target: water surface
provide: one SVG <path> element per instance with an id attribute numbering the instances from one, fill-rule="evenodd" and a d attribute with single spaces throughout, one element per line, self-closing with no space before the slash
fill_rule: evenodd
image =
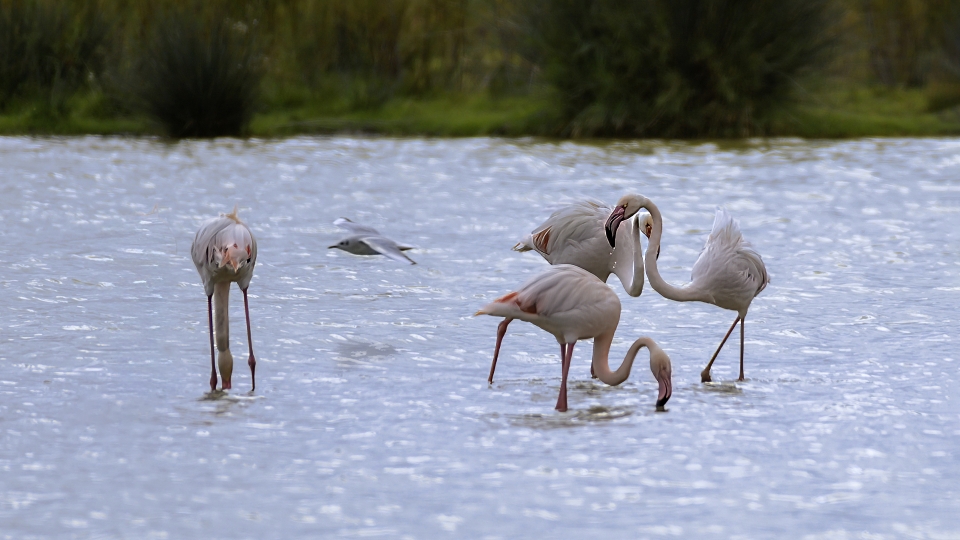
<path id="1" fill-rule="evenodd" d="M 584 144 L 486 139 L 435 140 L 335 138 L 178 143 L 108 138 L 0 139 L 0 538 L 286 538 L 372 536 L 402 538 L 641 537 L 960 538 L 957 315 L 960 293 L 960 140 L 770 141 L 738 145 L 639 143 Z M 553 412 L 560 376 L 557 344 L 550 335 L 519 321 L 510 327 L 494 386 L 485 384 L 498 319 L 471 316 L 481 304 L 514 288 L 546 266 L 537 256 L 509 251 L 515 242 L 561 204 L 587 196 L 611 202 L 630 191 L 656 200 L 665 217 L 660 271 L 671 283 L 686 283 L 719 204 L 731 211 L 766 262 L 773 283 L 754 301 L 747 323 L 746 382 L 736 384 L 738 350 L 733 340 L 713 368 L 718 384 L 702 385 L 698 375 L 736 314 L 712 306 L 666 301 L 648 286 L 640 298 L 628 298 L 612 276 L 624 310 L 613 356 L 642 334 L 654 337 L 674 359 L 674 395 L 665 414 L 654 411 L 657 386 L 642 358 L 627 383 L 613 389 L 589 378 L 589 342 L 575 348 L 568 414 Z M 235 390 L 208 396 L 209 360 L 205 297 L 188 250 L 199 223 L 236 205 L 258 239 L 260 253 L 250 292 L 254 343 L 259 362 L 257 393 L 250 394 L 241 298 L 235 288 L 231 305 Z M 396 240 L 416 245 L 414 266 L 326 249 L 342 234 L 330 223 L 340 215 L 375 227 Z"/>

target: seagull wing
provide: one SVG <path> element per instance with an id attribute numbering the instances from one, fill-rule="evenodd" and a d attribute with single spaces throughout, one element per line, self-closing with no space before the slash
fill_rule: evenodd
<path id="1" fill-rule="evenodd" d="M 370 236 L 362 238 L 362 241 L 374 250 L 381 254 L 400 262 L 407 262 L 411 264 L 417 263 L 404 254 L 395 242 L 387 238 L 380 236 Z"/>
<path id="2" fill-rule="evenodd" d="M 346 218 L 341 217 L 335 220 L 333 224 L 354 234 L 360 234 L 379 235 L 380 233 L 375 229 L 371 227 L 356 223 Z"/>

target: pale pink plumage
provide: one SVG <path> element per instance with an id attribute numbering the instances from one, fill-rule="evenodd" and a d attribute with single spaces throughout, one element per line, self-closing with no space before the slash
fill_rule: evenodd
<path id="1" fill-rule="evenodd" d="M 201 277 L 208 300 L 208 314 L 211 350 L 211 391 L 216 390 L 218 365 L 223 380 L 222 389 L 232 388 L 233 357 L 229 349 L 229 330 L 228 307 L 230 283 L 236 282 L 243 293 L 249 352 L 248 364 L 251 370 L 252 390 L 255 389 L 255 369 L 256 361 L 253 353 L 247 290 L 252 279 L 257 256 L 257 246 L 255 238 L 247 227 L 238 217 L 236 207 L 232 212 L 209 220 L 200 227 L 191 246 L 192 259 Z M 216 347 L 219 351 L 219 358 L 214 362 L 214 336 L 216 336 Z M 216 308 L 216 332 L 214 332 L 214 303 Z"/>
<path id="2" fill-rule="evenodd" d="M 738 316 L 701 374 L 702 382 L 711 381 L 710 370 L 714 361 L 737 323 L 741 326 L 740 371 L 739 380 L 744 380 L 743 358 L 744 354 L 744 321 L 752 300 L 769 284 L 770 278 L 761 257 L 742 236 L 738 223 L 723 208 L 718 208 L 711 233 L 692 269 L 691 282 L 681 287 L 672 286 L 660 277 L 656 256 L 650 255 L 659 252 L 662 233 L 662 216 L 654 203 L 642 195 L 627 195 L 620 199 L 607 221 L 609 227 L 615 227 L 622 219 L 628 219 L 642 208 L 651 213 L 654 223 L 645 263 L 648 278 L 652 287 L 665 298 L 677 301 L 699 301 L 713 304 L 722 308 L 736 311 Z"/>
<path id="3" fill-rule="evenodd" d="M 642 224 L 631 220 L 623 224 L 618 233 L 618 247 L 612 249 L 605 240 L 604 222 L 613 208 L 596 201 L 587 200 L 573 203 L 554 212 L 540 225 L 512 248 L 517 251 L 535 251 L 551 264 L 571 264 L 584 269 L 605 282 L 615 272 L 629 296 L 641 296 L 644 282 L 644 262 L 638 232 L 649 236 L 649 216 L 644 214 Z"/>
<path id="4" fill-rule="evenodd" d="M 648 237 L 652 228 L 652 218 L 647 214 L 621 224 L 616 232 L 618 244 L 614 249 L 607 242 L 604 229 L 604 223 L 612 208 L 602 203 L 590 199 L 576 202 L 555 211 L 540 225 L 513 247 L 516 252 L 535 251 L 552 265 L 569 264 L 582 268 L 606 283 L 611 273 L 615 273 L 629 296 L 637 297 L 641 295 L 644 284 L 644 268 L 643 253 L 639 237 L 641 232 Z M 498 328 L 498 343 L 500 343 L 512 319 L 507 317 Z M 496 354 L 487 380 L 492 383 L 496 362 Z"/>
<path id="5" fill-rule="evenodd" d="M 566 382 L 575 342 L 582 339 L 594 338 L 593 369 L 599 379 L 607 384 L 618 385 L 628 377 L 635 357 L 641 347 L 645 346 L 650 349 L 652 371 L 660 384 L 659 407 L 666 403 L 672 393 L 670 359 L 652 339 L 645 337 L 637 339 L 629 350 L 623 362 L 616 372 L 611 372 L 609 366 L 609 350 L 619 322 L 621 308 L 619 298 L 609 287 L 588 271 L 572 265 L 555 265 L 529 280 L 517 290 L 501 297 L 481 308 L 477 313 L 503 317 L 507 320 L 518 319 L 532 323 L 553 335 L 561 346 L 562 372 L 561 386 L 556 407 L 559 411 L 567 411 Z M 498 336 L 493 371 L 503 335 L 500 329 Z"/>

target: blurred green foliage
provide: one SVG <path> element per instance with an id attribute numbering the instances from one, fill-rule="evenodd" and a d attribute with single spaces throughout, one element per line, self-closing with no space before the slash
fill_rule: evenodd
<path id="1" fill-rule="evenodd" d="M 789 99 L 793 77 L 822 59 L 827 45 L 828 15 L 827 0 L 598 0 L 590 2 L 575 0 L 542 0 L 528 3 L 528 18 L 541 51 L 548 80 L 558 89 L 566 123 L 564 132 L 575 135 L 664 136 L 744 136 L 764 132 L 768 114 Z"/>
<path id="2" fill-rule="evenodd" d="M 2 0 L 0 4 L 0 111 L 14 98 L 31 93 L 45 105 L 46 113 L 62 115 L 66 99 L 87 81 L 89 74 L 102 71 L 106 49 L 105 44 L 112 29 L 94 1 L 76 0 L 67 3 L 54 0 Z"/>
<path id="3" fill-rule="evenodd" d="M 175 137 L 249 133 L 251 119 L 259 132 L 282 133 L 317 130 L 356 129 L 367 131 L 450 133 L 530 133 L 569 136 L 741 136 L 789 132 L 790 126 L 815 125 L 789 119 L 815 109 L 819 118 L 846 118 L 825 108 L 850 106 L 849 100 L 834 100 L 835 88 L 867 88 L 914 89 L 928 96 L 928 110 L 950 110 L 960 103 L 960 0 L 205 0 L 0 0 L 0 116 L 0 128 L 61 132 L 80 130 L 106 131 L 115 119 L 118 130 L 159 131 Z"/>
<path id="4" fill-rule="evenodd" d="M 870 66 L 875 77 L 880 83 L 889 87 L 923 87 L 933 78 L 937 78 L 944 59 L 944 45 L 957 37 L 956 16 L 960 3 L 956 0 L 860 0 L 858 6 L 862 22 L 862 37 L 868 50 Z"/>
<path id="5" fill-rule="evenodd" d="M 205 17 L 202 13 L 204 4 L 196 2 L 185 7 L 173 7 L 159 13 L 131 70 L 131 77 L 125 84 L 134 108 L 145 112 L 163 127 L 165 134 L 174 137 L 211 137 L 243 134 L 252 117 L 256 106 L 261 74 L 261 62 L 253 32 L 247 23 L 224 16 Z"/>

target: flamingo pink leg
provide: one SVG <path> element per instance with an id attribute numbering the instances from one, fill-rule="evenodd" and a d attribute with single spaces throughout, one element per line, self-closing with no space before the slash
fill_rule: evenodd
<path id="1" fill-rule="evenodd" d="M 215 359 L 215 352 L 213 326 L 213 319 L 212 296 L 211 294 L 208 298 L 208 316 L 210 340 L 211 360 L 211 376 L 210 381 L 211 391 L 215 391 L 217 383 L 217 375 Z"/>
<path id="2" fill-rule="evenodd" d="M 505 335 L 508 325 L 514 319 L 506 318 L 498 325 L 497 334 L 497 338 L 495 348 L 495 353 L 492 362 L 488 378 L 488 384 L 492 384 L 502 340 Z"/>
<path id="3" fill-rule="evenodd" d="M 726 334 L 708 364 L 701 373 L 701 382 L 711 382 L 710 370 L 721 349 L 731 334 L 737 323 L 741 321 L 739 315 Z"/>
<path id="4" fill-rule="evenodd" d="M 250 368 L 251 372 L 252 385 L 251 392 L 255 390 L 255 372 L 256 362 L 253 350 L 251 329 L 248 303 L 247 290 L 242 288 L 242 292 L 244 297 L 244 303 L 246 320 L 249 355 L 248 364 Z"/>
<path id="5" fill-rule="evenodd" d="M 566 412 L 568 408 L 567 403 L 567 385 L 568 373 L 572 358 L 573 349 L 575 344 L 575 342 L 566 345 L 566 350 L 564 350 L 564 345 L 561 345 L 562 360 L 562 378 L 560 392 L 558 397 L 558 401 L 555 409 L 560 412 Z"/>
<path id="6" fill-rule="evenodd" d="M 738 381 L 744 381 L 744 336 L 745 332 L 744 327 L 745 319 L 740 319 L 740 372 Z"/>

